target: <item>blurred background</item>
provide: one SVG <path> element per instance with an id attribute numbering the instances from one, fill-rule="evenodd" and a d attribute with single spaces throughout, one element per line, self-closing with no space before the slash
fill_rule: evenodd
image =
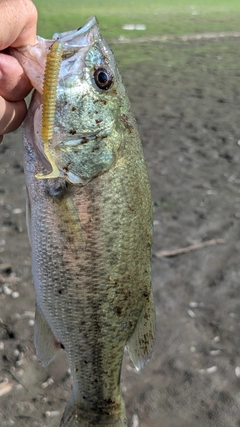
<path id="1" fill-rule="evenodd" d="M 153 281 L 157 320 L 156 342 L 152 359 L 142 372 L 136 373 L 126 353 L 123 366 L 122 391 L 126 405 L 129 427 L 240 427 L 240 270 L 239 266 L 240 206 L 240 122 L 239 118 L 240 88 L 240 2 L 236 0 L 170 0 L 72 1 L 38 0 L 34 1 L 39 11 L 38 34 L 49 39 L 54 32 L 67 31 L 83 25 L 88 16 L 97 15 L 102 34 L 114 51 L 139 126 L 152 188 L 154 216 Z M 20 130 L 5 137 L 0 147 L 0 350 L 0 426 L 35 427 L 57 427 L 65 404 L 70 394 L 71 384 L 63 351 L 47 369 L 43 369 L 36 359 L 33 343 L 34 309 L 34 293 L 31 275 L 31 260 L 25 222 L 25 187 L 22 161 L 21 134 Z"/>
<path id="2" fill-rule="evenodd" d="M 94 0 L 85 1 L 73 0 L 64 1 L 62 0 L 36 0 L 35 3 L 39 11 L 39 17 L 38 34 L 44 37 L 50 37 L 57 27 L 59 32 L 77 27 L 83 23 L 89 16 L 96 15 L 100 22 L 103 36 L 107 39 L 123 37 L 137 38 L 140 30 L 134 30 L 130 31 L 122 28 L 125 24 L 145 25 L 144 36 L 176 35 L 193 34 L 197 32 L 228 31 L 239 30 L 240 3 L 236 0 L 216 0 L 204 1 L 198 0 L 194 1 L 186 0 L 173 0 L 169 1 L 163 0 L 111 0 L 111 2 Z"/>

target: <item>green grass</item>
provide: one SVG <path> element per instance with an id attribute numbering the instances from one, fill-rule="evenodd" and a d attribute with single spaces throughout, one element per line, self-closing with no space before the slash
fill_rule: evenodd
<path id="1" fill-rule="evenodd" d="M 196 65 L 198 62 L 198 71 L 205 72 L 207 70 L 214 75 L 219 73 L 230 76 L 233 70 L 240 75 L 240 59 L 235 55 L 238 48 L 239 40 L 234 38 L 224 38 L 216 42 L 215 40 L 203 40 L 191 42 L 171 41 L 164 43 L 133 43 L 125 45 L 121 44 L 114 45 L 114 53 L 119 65 L 121 69 L 131 69 L 131 65 L 147 63 L 149 67 L 149 73 L 151 73 L 152 66 L 158 66 L 162 73 L 167 75 L 172 73 L 176 76 L 176 80 L 180 79 L 185 79 L 196 78 Z M 195 61 L 195 67 L 192 66 L 191 61 Z"/>
<path id="2" fill-rule="evenodd" d="M 38 32 L 41 36 L 50 38 L 53 33 L 73 29 L 82 25 L 89 16 L 96 15 L 98 18 L 103 36 L 107 39 L 117 38 L 121 36 L 128 37 L 151 36 L 167 34 L 171 35 L 192 34 L 199 32 L 222 31 L 238 31 L 240 28 L 240 0 L 212 0 L 208 1 L 194 0 L 112 0 L 110 2 L 106 0 L 50 0 L 35 0 L 34 2 L 38 8 L 39 14 Z M 137 23 L 146 24 L 146 31 L 131 31 L 123 30 L 121 26 L 127 23 Z"/>

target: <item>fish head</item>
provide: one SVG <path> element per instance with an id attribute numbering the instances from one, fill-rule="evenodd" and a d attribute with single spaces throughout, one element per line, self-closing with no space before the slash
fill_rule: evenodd
<path id="1" fill-rule="evenodd" d="M 63 33 L 56 33 L 51 41 L 38 38 L 37 45 L 18 49 L 15 55 L 24 68 L 32 83 L 41 96 L 44 92 L 44 82 L 47 78 L 46 73 L 52 74 L 57 83 L 54 93 L 50 86 L 44 102 L 52 105 L 53 123 L 51 137 L 47 143 L 52 158 L 59 171 L 59 175 L 74 183 L 85 184 L 95 177 L 113 167 L 121 155 L 121 148 L 124 144 L 124 134 L 126 130 L 126 124 L 124 119 L 129 109 L 129 103 L 113 53 L 101 35 L 96 17 L 91 17 L 84 26 L 76 30 Z M 42 125 L 48 126 L 42 111 L 42 97 L 34 113 L 34 123 L 37 148 L 44 154 L 44 146 L 41 135 Z M 51 65 L 47 67 L 48 57 L 55 42 L 61 47 L 60 67 L 58 75 L 54 74 L 54 56 Z"/>

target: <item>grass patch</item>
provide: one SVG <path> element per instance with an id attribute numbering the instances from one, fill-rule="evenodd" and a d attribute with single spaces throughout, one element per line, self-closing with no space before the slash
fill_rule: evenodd
<path id="1" fill-rule="evenodd" d="M 119 44 L 113 46 L 114 53 L 118 63 L 120 70 L 128 70 L 131 74 L 131 66 L 134 71 L 136 63 L 143 67 L 148 66 L 150 75 L 152 69 L 158 68 L 161 75 L 173 75 L 177 85 L 179 80 L 190 81 L 199 80 L 199 74 L 201 74 L 202 84 L 206 74 L 212 76 L 214 85 L 214 76 L 220 75 L 230 79 L 234 75 L 240 76 L 240 58 L 236 57 L 236 52 L 238 51 L 239 41 L 238 39 L 227 38 L 218 40 L 207 40 L 183 42 L 179 41 L 170 41 L 162 43 L 134 43 L 126 45 Z M 158 79 L 153 75 L 153 77 L 156 81 L 156 89 L 158 85 Z"/>
<path id="2" fill-rule="evenodd" d="M 117 38 L 121 36 L 135 38 L 143 35 L 147 37 L 166 34 L 172 35 L 191 34 L 199 32 L 222 31 L 236 31 L 240 29 L 240 2 L 235 0 L 222 1 L 218 0 L 203 1 L 199 0 L 171 0 L 171 2 L 164 0 L 128 0 L 112 0 L 110 4 L 107 0 L 92 0 L 90 2 L 75 0 L 64 1 L 60 0 L 34 0 L 39 12 L 38 33 L 44 37 L 50 38 L 54 32 L 60 32 L 76 28 L 82 25 L 89 16 L 94 15 L 98 17 L 103 36 L 107 39 Z M 125 23 L 142 24 L 146 25 L 146 31 L 131 31 L 123 30 L 122 27 Z"/>

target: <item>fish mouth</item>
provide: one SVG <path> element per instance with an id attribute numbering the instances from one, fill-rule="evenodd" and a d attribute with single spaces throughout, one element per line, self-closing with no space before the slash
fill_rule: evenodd
<path id="1" fill-rule="evenodd" d="M 90 31 L 94 26 L 98 26 L 98 21 L 96 17 L 97 16 L 90 16 L 92 17 L 88 18 L 84 25 L 78 28 L 78 29 L 60 33 L 55 33 L 52 38 L 52 40 L 57 40 L 61 39 L 61 41 L 70 45 L 74 46 L 76 42 L 75 37 L 78 37 Z"/>
<path id="2" fill-rule="evenodd" d="M 60 41 L 64 46 L 64 52 L 63 56 L 67 57 L 72 55 L 79 50 L 79 47 L 87 47 L 93 44 L 97 37 L 99 36 L 98 21 L 96 17 L 92 16 L 85 22 L 84 26 L 78 28 L 78 29 L 66 32 L 60 33 L 55 33 L 52 38 L 53 41 Z"/>

